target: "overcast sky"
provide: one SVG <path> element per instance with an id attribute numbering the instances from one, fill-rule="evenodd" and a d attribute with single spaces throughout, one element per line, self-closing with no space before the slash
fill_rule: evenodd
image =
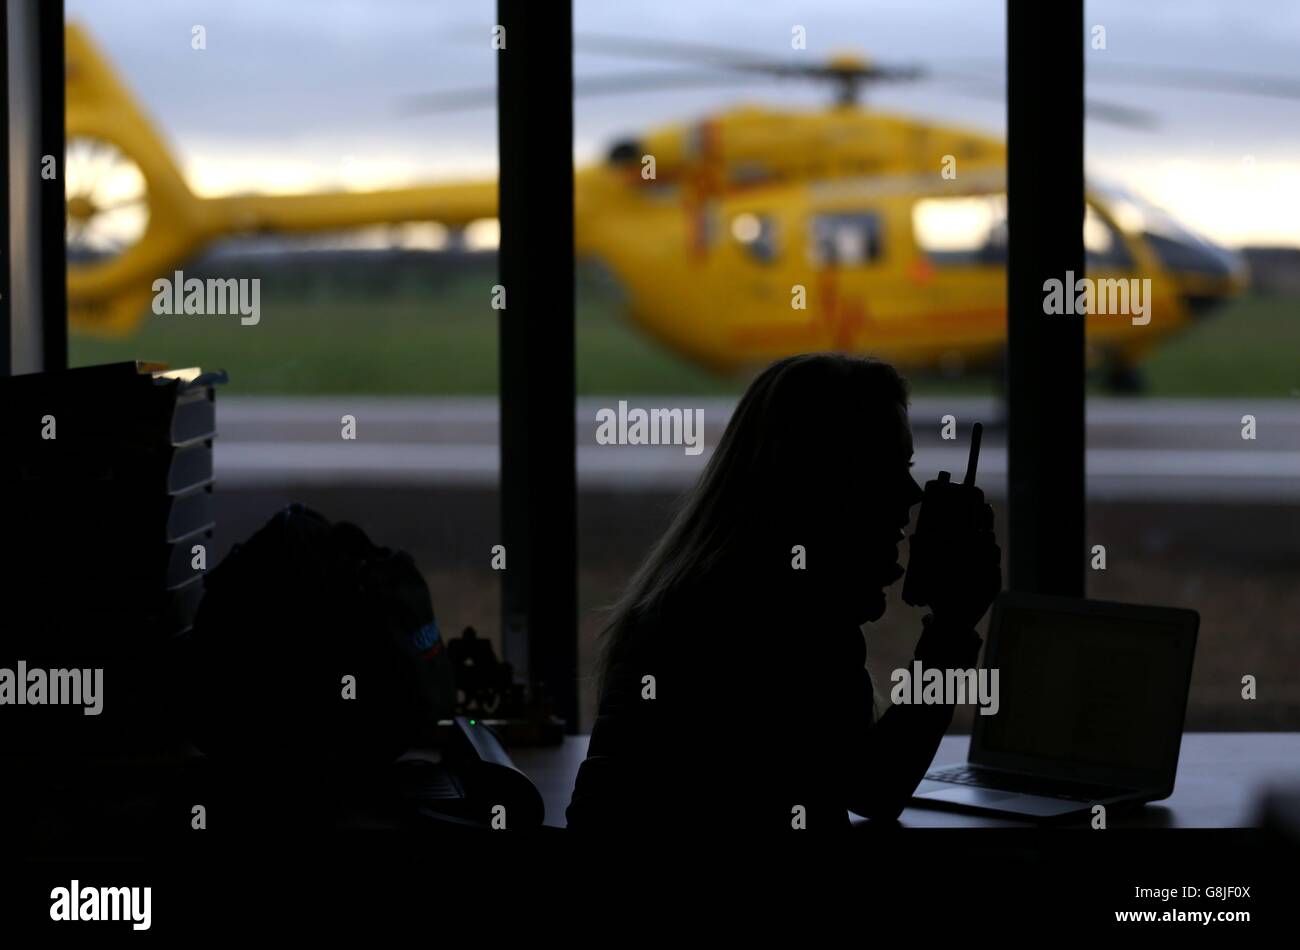
<path id="1" fill-rule="evenodd" d="M 490 109 L 417 117 L 402 114 L 403 99 L 417 94 L 492 85 L 496 71 L 488 36 L 496 14 L 491 0 L 67 0 L 68 17 L 88 27 L 173 146 L 192 188 L 204 194 L 396 185 L 495 173 L 495 117 Z M 1129 186 L 1195 228 L 1226 243 L 1300 243 L 1300 101 L 1089 82 L 1090 96 L 1155 112 L 1161 123 L 1155 132 L 1088 123 L 1086 157 L 1090 175 Z M 1005 0 L 659 0 L 575 0 L 575 30 L 741 47 L 788 59 L 848 48 L 882 62 L 914 63 L 938 69 L 987 64 L 995 76 L 1005 55 Z M 1090 0 L 1086 21 L 1106 27 L 1107 50 L 1088 52 L 1089 75 L 1100 78 L 1109 63 L 1259 72 L 1300 82 L 1300 0 Z M 600 155 L 609 140 L 656 125 L 687 121 L 743 101 L 815 110 L 829 100 L 827 91 L 786 82 L 758 82 L 748 86 L 583 99 L 576 106 L 575 151 L 580 161 Z M 871 91 L 875 106 L 1003 134 L 1005 105 L 968 96 L 951 86 L 926 84 Z M 655 70 L 654 63 L 579 53 L 576 75 Z M 791 27 L 797 23 L 807 29 L 807 53 L 790 50 Z M 191 50 L 191 27 L 206 27 L 207 50 Z"/>

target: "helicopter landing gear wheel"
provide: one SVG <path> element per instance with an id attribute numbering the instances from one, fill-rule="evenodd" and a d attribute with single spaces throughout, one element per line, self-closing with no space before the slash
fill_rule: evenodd
<path id="1" fill-rule="evenodd" d="M 1145 373 L 1137 367 L 1116 359 L 1107 362 L 1103 369 L 1102 382 L 1104 390 L 1109 394 L 1118 395 L 1139 395 L 1147 391 L 1148 385 Z"/>

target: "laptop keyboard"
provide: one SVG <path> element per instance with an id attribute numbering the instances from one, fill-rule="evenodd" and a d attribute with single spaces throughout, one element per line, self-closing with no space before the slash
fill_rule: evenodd
<path id="1" fill-rule="evenodd" d="M 464 791 L 451 770 L 444 766 L 421 759 L 408 759 L 397 762 L 395 774 L 397 789 L 404 798 L 421 802 L 438 801 L 455 801 L 464 798 Z"/>
<path id="2" fill-rule="evenodd" d="M 1057 780 L 1020 774 L 1012 774 L 966 765 L 958 765 L 927 772 L 924 778 L 932 780 L 1075 801 L 1095 801 L 1113 797 L 1126 793 L 1125 789 L 1064 780 Z"/>

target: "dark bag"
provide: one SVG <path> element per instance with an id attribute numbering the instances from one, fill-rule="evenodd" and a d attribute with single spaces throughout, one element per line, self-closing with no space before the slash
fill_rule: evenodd
<path id="1" fill-rule="evenodd" d="M 427 744 L 438 719 L 452 716 L 455 697 L 453 675 L 435 619 L 427 585 L 408 554 L 373 545 L 361 529 L 349 523 L 332 524 L 313 510 L 295 504 L 279 512 L 246 542 L 237 545 L 209 575 L 193 629 L 194 738 L 202 750 L 218 758 L 240 759 L 308 755 L 353 762 L 387 762 L 413 745 Z"/>

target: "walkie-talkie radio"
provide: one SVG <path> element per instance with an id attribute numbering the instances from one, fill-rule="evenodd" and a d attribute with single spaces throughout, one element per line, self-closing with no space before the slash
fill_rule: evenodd
<path id="1" fill-rule="evenodd" d="M 972 429 L 970 451 L 965 479 L 961 484 L 952 482 L 950 472 L 940 471 L 937 478 L 926 483 L 915 530 L 909 541 L 909 560 L 902 595 L 904 601 L 911 606 L 931 605 L 935 592 L 936 574 L 946 555 L 952 554 L 977 533 L 984 517 L 985 502 L 983 492 L 975 484 L 982 434 L 982 423 L 975 422 Z"/>

